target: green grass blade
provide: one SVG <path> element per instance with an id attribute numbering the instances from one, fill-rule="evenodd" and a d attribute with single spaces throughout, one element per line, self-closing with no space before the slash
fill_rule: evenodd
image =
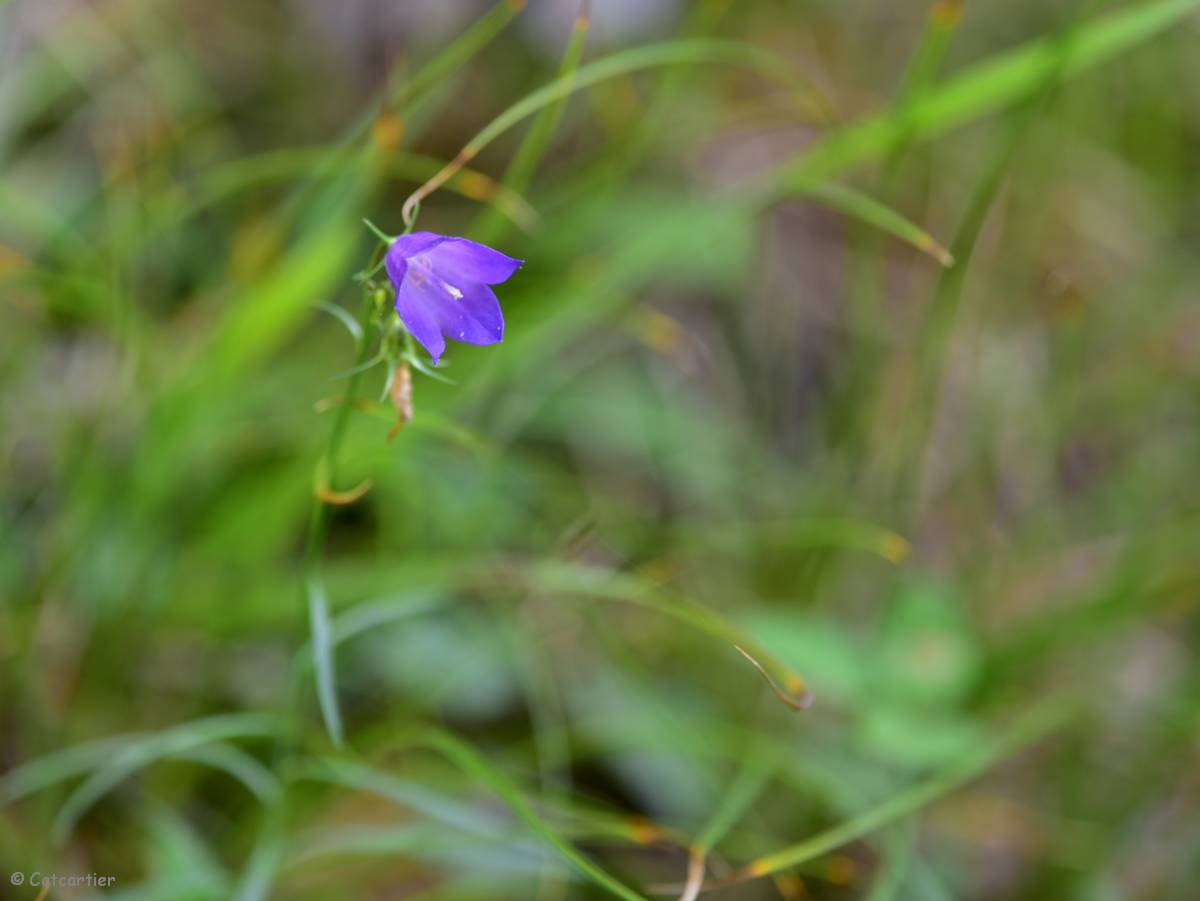
<path id="1" fill-rule="evenodd" d="M 306 580 L 305 590 L 308 606 L 311 640 L 317 687 L 318 701 L 327 733 L 335 746 L 341 746 L 344 740 L 343 725 L 337 698 L 334 653 L 335 646 L 325 590 L 319 576 L 314 575 Z"/>
<path id="2" fill-rule="evenodd" d="M 92 741 L 33 760 L 10 771 L 0 778 L 0 802 L 8 803 L 101 766 L 124 751 L 131 745 L 146 736 L 136 734 Z"/>
<path id="3" fill-rule="evenodd" d="M 419 734 L 417 743 L 442 755 L 466 774 L 486 785 L 500 797 L 524 823 L 553 848 L 578 872 L 609 893 L 626 901 L 647 901 L 644 897 L 630 888 L 586 857 L 536 812 L 516 785 L 465 742 L 445 732 L 430 729 Z"/>
<path id="4" fill-rule="evenodd" d="M 446 602 L 442 599 L 422 594 L 407 598 L 372 602 L 357 605 L 334 617 L 332 633 L 334 645 L 338 645 L 356 636 L 397 621 L 420 615 L 445 606 Z"/>
<path id="5" fill-rule="evenodd" d="M 905 108 L 935 88 L 943 67 L 946 54 L 961 17 L 961 0 L 936 0 L 927 14 L 925 25 L 894 102 L 896 107 Z M 852 270 L 850 308 L 855 331 L 864 336 L 871 335 L 884 318 L 886 286 L 884 246 L 878 231 L 853 236 L 859 250 Z M 849 346 L 850 361 L 846 369 L 850 374 L 840 408 L 847 411 L 843 423 L 861 437 L 870 432 L 870 413 L 855 415 L 855 411 L 872 407 L 861 402 L 879 378 L 879 368 L 884 362 L 870 341 L 856 341 Z M 874 194 L 890 204 L 897 195 L 901 164 L 906 158 L 911 136 L 901 135 L 885 155 Z"/>
<path id="6" fill-rule="evenodd" d="M 793 709 L 804 708 L 812 700 L 803 680 L 764 649 L 752 638 L 709 608 L 689 597 L 674 594 L 631 575 L 583 565 L 549 562 L 529 567 L 526 577 L 541 590 L 567 591 L 601 599 L 622 601 L 655 610 L 727 642 L 756 668 L 779 699 Z"/>
<path id="7" fill-rule="evenodd" d="M 567 94 L 542 108 L 535 117 L 501 181 L 505 189 L 517 195 L 525 194 L 537 166 L 544 156 L 557 129 L 566 105 Z M 575 21 L 558 69 L 556 80 L 570 82 L 578 68 L 585 47 L 590 19 L 585 1 Z M 490 244 L 495 242 L 504 225 L 496 207 L 489 207 L 470 230 L 481 243 Z"/>
<path id="8" fill-rule="evenodd" d="M 915 480 L 918 487 L 914 493 L 915 505 L 910 512 L 917 517 L 924 502 L 923 454 L 927 449 L 940 398 L 942 381 L 954 326 L 963 297 L 970 261 L 990 211 L 1027 131 L 1041 105 L 1063 78 L 1070 50 L 1082 37 L 1080 28 L 1067 26 L 1057 37 L 1058 65 L 1045 71 L 1037 92 L 1026 106 L 1013 114 L 1005 132 L 997 142 L 970 198 L 961 224 L 953 240 L 953 252 L 962 265 L 942 274 L 936 287 L 934 299 L 917 339 L 916 358 L 919 398 L 915 406 L 917 413 L 909 422 L 909 459 L 902 462 L 899 480 Z"/>
<path id="9" fill-rule="evenodd" d="M 275 718 L 261 714 L 247 713 L 223 715 L 188 723 L 157 733 L 142 733 L 96 740 L 35 759 L 10 771 L 0 778 L 0 802 L 10 802 L 112 762 L 113 758 L 129 754 L 144 759 L 153 759 L 155 754 L 162 755 L 181 752 L 200 745 L 238 738 L 259 738 L 273 736 L 276 726 Z"/>
<path id="10" fill-rule="evenodd" d="M 274 791 L 273 781 L 261 767 L 244 755 L 231 764 L 231 756 L 220 752 L 196 755 L 200 749 L 214 745 L 219 749 L 223 737 L 243 737 L 248 734 L 241 723 L 222 723 L 209 721 L 176 728 L 131 743 L 115 757 L 98 768 L 70 794 L 56 815 L 51 831 L 56 842 L 61 844 L 66 841 L 78 820 L 101 798 L 121 782 L 139 770 L 162 759 L 173 758 L 189 759 L 224 769 L 233 766 L 232 774 L 245 782 L 247 760 L 259 768 L 249 776 L 247 787 L 257 794 L 256 788 L 265 787 L 265 797 L 271 797 Z"/>
<path id="11" fill-rule="evenodd" d="M 926 16 L 926 22 L 898 93 L 897 98 L 901 106 L 924 93 L 936 84 L 943 66 L 950 41 L 961 20 L 963 0 L 936 0 Z"/>
<path id="12" fill-rule="evenodd" d="M 537 873 L 547 862 L 555 865 L 555 875 L 570 877 L 574 875 L 540 843 L 523 836 L 499 834 L 491 836 L 465 836 L 460 832 L 425 823 L 397 826 L 372 825 L 333 827 L 309 833 L 301 846 L 289 854 L 287 863 L 289 867 L 331 857 L 402 857 L 428 861 L 452 872 L 466 866 L 485 866 L 502 862 L 507 872 Z"/>
<path id="13" fill-rule="evenodd" d="M 1001 762 L 1065 724 L 1075 706 L 1057 702 L 1048 702 L 1034 709 L 1016 722 L 1008 733 L 964 756 L 939 774 L 900 793 L 860 815 L 808 839 L 755 860 L 737 871 L 727 882 L 733 883 L 773 874 L 795 867 L 872 833 L 885 826 L 917 811 L 977 778 Z"/>
<path id="14" fill-rule="evenodd" d="M 931 257 L 945 268 L 954 265 L 954 256 L 929 233 L 890 207 L 865 194 L 845 186 L 831 183 L 812 187 L 806 191 L 805 196 L 892 235 Z"/>
<path id="15" fill-rule="evenodd" d="M 216 328 L 204 365 L 227 379 L 242 372 L 283 343 L 313 306 L 327 298 L 345 274 L 360 230 L 344 222 L 335 222 L 314 232 L 272 270 L 240 291 L 229 301 L 224 315 Z"/>
<path id="16" fill-rule="evenodd" d="M 952 330 L 961 302 L 971 258 L 989 212 L 1017 151 L 1027 118 L 1022 116 L 1011 123 L 1007 134 L 993 153 L 969 201 L 965 215 L 952 243 L 952 252 L 960 262 L 958 266 L 942 273 L 935 290 L 931 308 L 922 325 L 916 348 L 918 379 L 917 390 L 921 392 L 922 401 L 916 405 L 916 415 L 910 420 L 907 452 L 911 458 L 903 462 L 898 477 L 901 481 L 915 479 L 920 482 L 920 472 L 914 471 L 931 430 L 938 400 L 942 372 L 948 351 Z"/>
<path id="17" fill-rule="evenodd" d="M 762 754 L 752 751 L 746 755 L 734 780 L 693 844 L 693 848 L 702 855 L 710 852 L 745 814 L 770 781 L 773 767 Z"/>
<path id="18" fill-rule="evenodd" d="M 368 145 L 356 147 L 386 106 L 390 105 L 398 108 L 403 123 L 440 86 L 494 40 L 525 6 L 525 0 L 501 0 L 480 17 L 440 53 L 423 65 L 411 78 L 391 83 L 380 98 L 359 117 L 336 146 L 328 150 L 288 204 L 294 209 L 303 202 L 315 183 L 339 168 L 347 169 L 352 173 L 360 171 L 366 167 L 375 148 Z"/>
<path id="19" fill-rule="evenodd" d="M 917 830 L 915 817 L 909 817 L 901 820 L 892 828 L 885 842 L 883 862 L 872 884 L 866 901 L 892 901 L 901 891 L 915 852 Z"/>
<path id="20" fill-rule="evenodd" d="M 886 156 L 900 141 L 923 141 L 1008 106 L 1036 92 L 1049 76 L 1064 79 L 1079 75 L 1156 36 L 1200 6 L 1200 0 L 1158 0 L 1106 15 L 1079 27 L 1065 43 L 1059 35 L 1049 35 L 978 64 L 910 102 L 828 135 L 789 163 L 784 164 L 745 192 L 761 203 L 817 185 L 857 165 Z"/>
<path id="21" fill-rule="evenodd" d="M 710 818 L 690 847 L 687 879 L 680 901 L 695 901 L 703 889 L 708 854 L 726 834 L 743 816 L 769 782 L 773 768 L 764 755 L 753 750 L 744 757 L 733 781 L 718 803 Z"/>
<path id="22" fill-rule="evenodd" d="M 784 547 L 792 551 L 817 548 L 868 552 L 896 565 L 902 562 L 912 553 L 910 543 L 901 535 L 890 529 L 869 521 L 847 517 L 804 517 L 732 521 L 720 524 L 710 523 L 701 528 L 679 529 L 679 538 L 688 547 L 694 547 L 700 552 L 735 550 L 746 536 L 751 536 L 755 542 Z"/>
<path id="23" fill-rule="evenodd" d="M 658 67 L 705 62 L 748 67 L 782 79 L 790 76 L 790 70 L 785 61 L 755 45 L 735 41 L 694 39 L 663 42 L 624 50 L 584 66 L 534 91 L 502 112 L 478 133 L 466 146 L 468 154 L 474 156 L 507 130 L 526 118 L 575 92 L 616 77 Z"/>
<path id="24" fill-rule="evenodd" d="M 183 189 L 158 196 L 148 212 L 149 220 L 145 230 L 152 236 L 159 235 L 248 192 L 291 181 L 352 174 L 361 162 L 341 155 L 329 162 L 330 148 L 322 146 L 273 149 L 232 159 L 201 171 Z M 522 228 L 528 228 L 537 222 L 537 214 L 523 197 L 481 172 L 470 168 L 461 170 L 445 187 L 468 199 L 488 205 Z M 377 174 L 383 177 L 420 184 L 444 168 L 445 161 L 427 155 L 398 151 L 379 161 Z M 31 233 L 49 233 L 54 223 L 22 197 L 30 211 L 25 217 Z M 78 237 L 64 228 L 62 234 L 73 241 L 72 252 L 89 250 Z M 0 184 L 0 202 L 6 201 L 6 188 Z"/>
<path id="25" fill-rule="evenodd" d="M 689 67 L 681 66 L 669 69 L 657 77 L 644 111 L 633 124 L 632 132 L 613 147 L 610 160 L 599 162 L 600 171 L 596 180 L 603 189 L 613 190 L 663 134 L 662 124 L 683 95 L 690 73 Z M 682 35 L 692 39 L 707 39 L 717 32 L 731 5 L 727 0 L 697 0 L 689 9 L 687 20 L 682 25 Z"/>
<path id="26" fill-rule="evenodd" d="M 371 794 L 420 813 L 429 818 L 467 832 L 492 834 L 509 820 L 501 820 L 480 807 L 435 791 L 417 782 L 400 778 L 392 774 L 353 760 L 327 757 L 300 766 L 292 778 L 324 783 Z"/>
<path id="27" fill-rule="evenodd" d="M 171 754 L 172 758 L 190 761 L 221 770 L 241 783 L 262 802 L 269 802 L 278 796 L 280 789 L 279 779 L 254 757 L 234 746 L 223 742 L 217 742 Z"/>
<path id="28" fill-rule="evenodd" d="M 106 794 L 138 770 L 151 762 L 152 758 L 128 752 L 119 756 L 117 762 L 94 772 L 68 795 L 55 817 L 51 829 L 51 837 L 55 844 L 61 846 L 65 844 L 79 819 Z"/>
<path id="29" fill-rule="evenodd" d="M 277 813 L 269 813 L 265 823 L 233 895 L 233 901 L 267 901 L 271 894 L 271 889 L 283 861 L 286 845 L 282 827 Z"/>
<path id="30" fill-rule="evenodd" d="M 413 77 L 390 89 L 388 93 L 388 102 L 403 106 L 423 96 L 463 67 L 498 36 L 525 7 L 527 0 L 500 0 L 470 26 L 440 53 L 424 65 Z"/>
<path id="31" fill-rule="evenodd" d="M 790 80 L 789 67 L 778 57 L 754 45 L 733 41 L 695 39 L 663 42 L 624 50 L 586 65 L 532 92 L 503 111 L 472 138 L 448 166 L 408 198 L 401 213 L 406 225 L 413 223 L 418 205 L 499 136 L 526 118 L 574 93 L 606 80 L 639 71 L 665 66 L 705 62 L 750 67 L 786 81 Z"/>

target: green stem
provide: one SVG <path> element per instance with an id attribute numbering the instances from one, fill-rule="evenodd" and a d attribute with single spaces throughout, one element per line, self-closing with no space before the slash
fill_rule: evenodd
<path id="1" fill-rule="evenodd" d="M 355 362 L 352 374 L 348 377 L 342 398 L 335 411 L 335 417 L 319 465 L 323 467 L 329 486 L 333 485 L 336 479 L 338 456 L 348 423 L 350 411 L 363 375 L 362 367 L 369 355 L 371 334 L 370 310 L 371 305 L 369 297 L 364 303 L 361 320 L 362 332 L 358 340 Z M 318 497 L 314 497 L 301 572 L 307 577 L 319 573 L 328 522 L 330 504 Z"/>
<path id="2" fill-rule="evenodd" d="M 317 465 L 313 505 L 301 569 L 309 630 L 313 648 L 319 702 L 328 735 L 337 746 L 342 742 L 342 722 L 336 698 L 336 683 L 332 651 L 329 642 L 329 615 L 321 568 L 330 515 L 330 500 L 321 494 L 320 488 L 332 489 L 336 482 L 338 457 L 349 421 L 349 415 L 365 370 L 370 351 L 372 298 L 369 287 L 364 296 L 355 365 L 347 381 L 341 401 L 337 407 L 324 451 Z M 298 725 L 304 696 L 303 687 L 299 685 L 295 699 Z"/>
<path id="3" fill-rule="evenodd" d="M 255 854 L 235 896 L 236 901 L 260 901 L 268 890 L 290 814 L 291 802 L 288 791 L 282 791 L 264 810 Z M 336 477 L 336 463 L 349 421 L 349 414 L 362 378 L 362 366 L 371 348 L 372 290 L 368 284 L 364 289 L 354 372 L 348 379 L 322 454 L 317 464 L 330 486 Z M 329 504 L 315 494 L 316 486 L 301 566 L 301 585 L 305 603 L 301 613 L 304 631 L 311 631 L 317 614 L 327 619 L 323 589 L 314 592 L 314 585 L 320 586 L 322 560 L 329 519 Z M 306 678 L 309 670 L 298 653 L 293 661 L 289 679 L 287 703 L 275 749 L 275 772 L 286 773 L 291 769 L 301 743 Z M 372 255 L 368 268 L 377 264 L 387 247 L 381 243 Z M 340 722 L 329 731 L 335 742 L 340 741 Z M 318 654 L 316 635 L 312 635 L 314 665 Z M 327 727 L 332 726 L 328 710 L 323 707 Z"/>

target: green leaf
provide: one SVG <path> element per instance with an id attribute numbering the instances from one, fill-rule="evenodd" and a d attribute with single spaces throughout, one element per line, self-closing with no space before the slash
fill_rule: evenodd
<path id="1" fill-rule="evenodd" d="M 965 614 L 959 603 L 946 589 L 932 583 L 916 582 L 903 587 L 888 611 L 883 627 L 878 657 L 880 670 L 878 690 L 893 699 L 902 699 L 907 703 L 943 707 L 957 703 L 970 691 L 981 662 L 981 649 L 969 630 Z"/>
<path id="2" fill-rule="evenodd" d="M 301 241 L 293 251 L 260 279 L 236 292 L 226 305 L 226 311 L 217 327 L 204 365 L 228 379 L 239 375 L 284 343 L 299 326 L 312 308 L 327 298 L 345 277 L 356 242 L 358 231 L 351 223 L 336 221 L 317 230 Z"/>
<path id="3" fill-rule="evenodd" d="M 313 575 L 304 582 L 309 614 L 311 641 L 316 678 L 318 701 L 328 735 L 335 746 L 340 746 L 344 739 L 343 725 L 337 698 L 333 632 L 330 620 L 327 600 L 323 583 L 319 576 Z"/>

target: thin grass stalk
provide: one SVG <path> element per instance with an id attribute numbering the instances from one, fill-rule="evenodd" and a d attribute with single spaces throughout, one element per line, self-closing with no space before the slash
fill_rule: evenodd
<path id="1" fill-rule="evenodd" d="M 564 95 L 559 100 L 544 107 L 535 117 L 512 159 L 500 183 L 504 190 L 518 196 L 525 194 L 538 165 L 547 152 L 564 112 L 568 96 Z M 591 19 L 589 0 L 581 0 L 579 12 L 574 21 L 571 32 L 557 71 L 556 80 L 568 81 L 578 69 L 585 47 Z M 469 231 L 479 241 L 485 244 L 494 244 L 503 231 L 505 224 L 496 207 L 492 206 L 483 211 Z"/>

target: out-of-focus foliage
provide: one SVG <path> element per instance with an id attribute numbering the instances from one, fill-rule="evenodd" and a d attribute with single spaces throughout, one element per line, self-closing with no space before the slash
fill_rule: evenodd
<path id="1" fill-rule="evenodd" d="M 117 899 L 694 897 L 702 875 L 714 898 L 1193 898 L 1200 871 L 1196 601 L 1200 592 L 1200 59 L 1195 0 L 970 3 L 594 0 L 586 27 L 574 2 L 102 0 L 11 0 L 0 5 L 0 894 L 36 898 L 8 873 L 112 874 Z M 354 338 L 324 306 L 356 316 L 373 239 L 362 217 L 399 232 L 403 200 L 515 103 L 542 97 L 420 208 L 419 228 L 484 239 L 527 263 L 501 291 L 508 331 L 498 347 L 452 346 L 436 380 L 415 374 L 413 420 L 392 440 L 381 367 L 363 373 L 339 453 L 337 486 L 371 485 L 359 501 L 330 508 L 322 571 L 331 629 L 314 654 L 303 591 L 315 472 L 354 359 Z M 314 668 L 344 729 L 340 748 L 321 725 Z M 779 701 L 801 690 L 814 702 L 798 713 Z"/>

